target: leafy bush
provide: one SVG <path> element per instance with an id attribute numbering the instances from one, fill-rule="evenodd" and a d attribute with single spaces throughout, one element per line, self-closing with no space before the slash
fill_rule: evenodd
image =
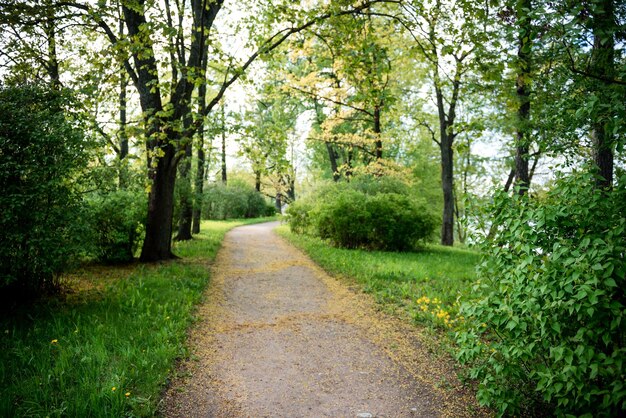
<path id="1" fill-rule="evenodd" d="M 352 183 L 332 184 L 319 190 L 307 199 L 297 201 L 288 208 L 287 213 L 291 230 L 296 233 L 315 235 L 328 240 L 338 246 L 346 248 L 361 248 L 404 251 L 412 249 L 421 240 L 428 239 L 432 234 L 436 226 L 436 218 L 421 205 L 407 195 L 409 188 L 403 184 L 391 179 L 381 179 L 377 180 L 358 180 Z"/>
<path id="2" fill-rule="evenodd" d="M 346 190 L 337 194 L 333 199 L 324 201 L 323 203 L 318 204 L 311 214 L 315 230 L 322 239 L 328 239 L 335 244 L 341 247 L 348 248 L 355 248 L 364 246 L 368 241 L 368 237 L 371 226 L 371 217 L 366 208 L 366 196 L 362 193 L 352 190 Z"/>
<path id="3" fill-rule="evenodd" d="M 206 219 L 215 219 L 220 220 L 236 218 L 252 218 L 264 216 L 268 213 L 267 204 L 264 197 L 252 187 L 244 183 L 232 182 L 228 185 L 218 184 L 214 184 L 209 186 L 206 191 L 204 200 L 205 208 L 203 214 Z"/>
<path id="4" fill-rule="evenodd" d="M 98 261 L 109 263 L 119 263 L 131 261 L 141 241 L 144 230 L 147 204 L 146 198 L 143 193 L 129 190 L 119 190 L 107 194 L 94 196 L 89 201 L 91 226 L 93 231 L 93 252 Z"/>
<path id="5" fill-rule="evenodd" d="M 79 219 L 81 197 L 78 192 L 77 179 L 79 173 L 88 163 L 88 143 L 68 109 L 70 102 L 68 95 L 30 85 L 18 87 L 0 87 L 0 202 L 0 249 L 0 285 L 24 289 L 31 291 L 55 285 L 55 277 L 66 268 L 78 250 L 79 241 L 74 222 Z"/>
<path id="6" fill-rule="evenodd" d="M 478 299 L 464 305 L 461 312 L 467 319 L 467 329 L 457 334 L 460 361 L 472 365 L 471 377 L 479 379 L 478 397 L 481 403 L 495 407 L 501 414 L 517 415 L 523 412 L 534 414 L 540 410 L 558 415 L 617 416 L 626 409 L 625 367 L 626 303 L 624 294 L 626 269 L 626 193 L 624 179 L 618 188 L 606 194 L 594 188 L 591 175 L 575 175 L 559 180 L 542 200 L 500 195 L 496 201 L 494 221 L 499 227 L 495 238 L 485 246 L 485 258 L 479 272 L 481 280 L 474 290 L 479 294 Z"/>
<path id="7" fill-rule="evenodd" d="M 314 207 L 314 206 L 310 199 L 300 199 L 290 204 L 286 211 L 288 221 L 291 231 L 298 234 L 307 234 L 314 235 L 315 233 L 312 227 L 312 219 L 310 214 Z"/>

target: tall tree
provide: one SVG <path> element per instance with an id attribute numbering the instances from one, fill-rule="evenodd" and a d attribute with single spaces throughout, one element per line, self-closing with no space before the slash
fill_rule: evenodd
<path id="1" fill-rule="evenodd" d="M 533 36 L 532 21 L 531 17 L 532 9 L 531 0 L 517 0 L 516 8 L 518 45 L 516 89 L 518 103 L 515 148 L 515 183 L 518 193 L 522 195 L 526 193 L 530 184 L 529 173 L 529 149 L 531 138 L 530 113 L 531 101 L 530 94 L 531 72 L 531 59 Z"/>

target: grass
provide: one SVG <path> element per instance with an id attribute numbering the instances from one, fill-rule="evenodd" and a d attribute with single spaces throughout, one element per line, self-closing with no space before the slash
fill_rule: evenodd
<path id="1" fill-rule="evenodd" d="M 0 319 L 0 416 L 108 416 L 153 416 L 157 410 L 161 392 L 178 358 L 186 357 L 186 332 L 193 319 L 194 306 L 199 302 L 209 279 L 207 267 L 214 258 L 226 232 L 233 227 L 260 220 L 204 222 L 201 233 L 192 241 L 175 244 L 174 252 L 183 258 L 175 261 L 152 265 L 137 264 L 118 267 L 89 266 L 66 277 L 68 292 L 62 297 L 54 297 L 14 312 Z"/>
<path id="2" fill-rule="evenodd" d="M 321 239 L 292 233 L 287 226 L 283 225 L 276 230 L 279 234 L 304 251 L 317 263 L 329 273 L 345 277 L 357 282 L 365 292 L 373 295 L 380 304 L 393 310 L 401 309 L 406 312 L 417 322 L 425 325 L 446 329 L 454 328 L 455 324 L 463 319 L 457 316 L 460 299 L 469 294 L 473 283 L 476 279 L 475 268 L 480 258 L 479 253 L 470 250 L 433 245 L 426 246 L 422 251 L 415 253 L 405 253 L 341 249 L 333 247 Z"/>

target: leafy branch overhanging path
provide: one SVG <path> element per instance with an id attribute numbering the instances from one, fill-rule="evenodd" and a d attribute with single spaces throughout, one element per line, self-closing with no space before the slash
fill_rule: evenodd
<path id="1" fill-rule="evenodd" d="M 449 370 L 427 354 L 414 327 L 378 312 L 369 297 L 326 274 L 304 255 L 272 232 L 276 222 L 236 228 L 227 235 L 216 262 L 205 302 L 199 309 L 200 320 L 191 334 L 192 359 L 181 367 L 181 378 L 171 385 L 165 396 L 163 411 L 167 417 L 248 417 L 322 417 L 404 417 L 477 416 L 472 396 L 461 388 L 450 384 Z"/>

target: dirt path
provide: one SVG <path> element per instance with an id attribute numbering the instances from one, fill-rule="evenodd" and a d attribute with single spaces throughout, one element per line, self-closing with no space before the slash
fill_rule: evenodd
<path id="1" fill-rule="evenodd" d="M 182 366 L 183 377 L 172 384 L 165 397 L 163 411 L 167 417 L 406 417 L 477 416 L 477 410 L 467 409 L 472 399 L 460 388 L 440 388 L 450 374 L 433 362 L 421 347 L 415 329 L 380 313 L 366 295 L 358 293 L 322 271 L 300 252 L 270 231 L 277 223 L 239 227 L 228 233 L 216 262 L 206 304 L 199 309 L 200 321 L 192 332 L 193 360 Z"/>

